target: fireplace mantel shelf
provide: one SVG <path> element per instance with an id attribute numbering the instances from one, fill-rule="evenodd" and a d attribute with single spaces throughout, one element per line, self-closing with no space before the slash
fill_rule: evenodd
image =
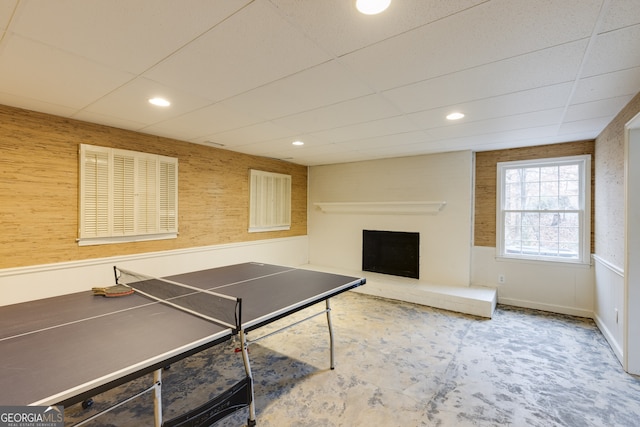
<path id="1" fill-rule="evenodd" d="M 447 203 L 444 201 L 428 201 L 406 202 L 317 202 L 313 204 L 319 207 L 325 213 L 351 213 L 374 214 L 392 214 L 417 215 L 436 214 L 442 210 Z"/>

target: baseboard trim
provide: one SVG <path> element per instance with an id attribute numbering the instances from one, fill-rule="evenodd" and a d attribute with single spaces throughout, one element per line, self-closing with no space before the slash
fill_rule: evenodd
<path id="1" fill-rule="evenodd" d="M 598 328 L 601 332 L 605 338 L 610 347 L 622 365 L 624 364 L 624 354 L 623 350 L 620 345 L 616 340 L 614 336 L 603 321 L 596 313 L 593 318 Z"/>
<path id="2" fill-rule="evenodd" d="M 556 305 L 509 298 L 498 297 L 498 304 L 503 304 L 518 307 L 527 308 L 550 312 L 575 316 L 579 317 L 590 318 L 594 317 L 593 311 L 579 308 Z"/>

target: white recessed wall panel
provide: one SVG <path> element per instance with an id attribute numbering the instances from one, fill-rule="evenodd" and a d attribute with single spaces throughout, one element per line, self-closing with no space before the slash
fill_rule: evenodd
<path id="1" fill-rule="evenodd" d="M 586 317 L 592 317 L 594 306 L 594 271 L 592 266 L 580 266 L 559 263 L 555 264 L 548 263 L 496 260 L 496 248 L 475 246 L 473 250 L 472 273 L 472 284 L 480 286 L 492 286 L 498 288 L 498 302 L 502 304 L 524 307 Z M 498 281 L 499 275 L 504 277 L 503 284 Z"/>

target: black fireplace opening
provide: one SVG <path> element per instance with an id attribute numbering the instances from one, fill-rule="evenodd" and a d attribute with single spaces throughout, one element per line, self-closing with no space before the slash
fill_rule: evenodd
<path id="1" fill-rule="evenodd" d="M 419 279 L 419 260 L 420 234 L 416 232 L 404 232 L 369 230 L 363 230 L 363 239 L 362 270 L 366 271 Z"/>

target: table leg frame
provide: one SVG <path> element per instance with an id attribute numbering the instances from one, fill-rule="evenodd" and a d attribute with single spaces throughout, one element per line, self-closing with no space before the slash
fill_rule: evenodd
<path id="1" fill-rule="evenodd" d="M 78 427 L 86 424 L 115 409 L 143 395 L 152 391 L 154 392 L 154 413 L 155 427 L 161 427 L 163 422 L 162 418 L 161 379 L 161 375 L 162 369 L 154 370 L 154 383 L 150 387 L 135 394 L 81 421 L 75 424 L 74 427 Z"/>

